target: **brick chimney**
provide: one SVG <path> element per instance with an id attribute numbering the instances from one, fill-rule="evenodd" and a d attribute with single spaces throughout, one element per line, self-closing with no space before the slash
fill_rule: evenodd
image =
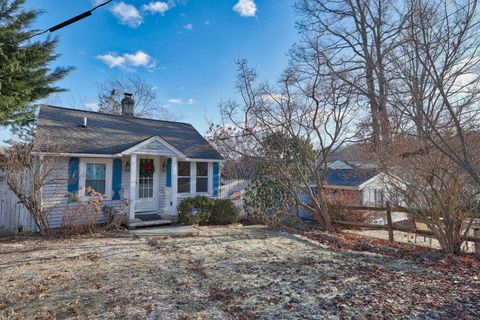
<path id="1" fill-rule="evenodd" d="M 125 92 L 124 97 L 121 102 L 122 111 L 122 115 L 131 117 L 133 116 L 134 108 L 134 101 L 132 98 L 132 94 L 130 93 L 126 93 Z"/>

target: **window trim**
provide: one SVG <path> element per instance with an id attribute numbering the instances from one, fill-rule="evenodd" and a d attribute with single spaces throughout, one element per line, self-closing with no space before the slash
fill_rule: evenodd
<path id="1" fill-rule="evenodd" d="M 197 162 L 192 162 L 194 163 L 195 175 L 195 193 L 198 194 L 207 194 L 209 193 L 210 173 L 210 167 L 209 162 L 204 161 L 200 162 L 201 161 Z M 198 176 L 197 173 L 197 165 L 200 163 L 202 163 L 206 164 L 207 170 L 206 175 L 204 176 Z M 207 182 L 207 186 L 206 191 L 198 191 L 198 185 L 197 181 L 199 178 L 202 179 L 206 179 Z"/>
<path id="2" fill-rule="evenodd" d="M 92 196 L 85 195 L 86 179 L 86 164 L 89 163 L 102 164 L 106 164 L 106 179 L 105 177 L 106 185 L 105 190 L 106 200 L 111 200 L 112 196 L 112 189 L 113 167 L 113 159 L 93 158 L 80 158 L 79 169 L 79 187 L 78 194 L 81 199 L 88 199 Z"/>
<path id="3" fill-rule="evenodd" d="M 178 161 L 177 164 L 177 193 L 180 194 L 188 194 L 192 193 L 192 167 L 191 162 L 187 161 Z M 179 179 L 182 179 L 180 178 L 187 179 L 188 177 L 189 181 L 189 190 L 185 192 L 183 192 L 179 191 L 179 185 L 180 187 Z M 189 172 L 189 176 L 181 176 L 179 175 L 180 169 L 180 163 L 187 163 L 190 169 Z"/>

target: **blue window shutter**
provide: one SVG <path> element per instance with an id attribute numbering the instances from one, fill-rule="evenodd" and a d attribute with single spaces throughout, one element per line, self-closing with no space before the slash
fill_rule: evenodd
<path id="1" fill-rule="evenodd" d="M 166 187 L 171 187 L 172 185 L 172 159 L 168 159 L 166 165 Z"/>
<path id="2" fill-rule="evenodd" d="M 121 188 L 122 180 L 122 160 L 120 159 L 114 159 L 113 162 L 113 167 L 112 188 L 113 193 L 112 197 L 112 200 L 120 200 L 121 198 L 120 192 Z"/>
<path id="3" fill-rule="evenodd" d="M 219 175 L 220 171 L 219 164 L 220 163 L 217 162 L 213 163 L 213 196 L 217 197 L 219 195 L 220 177 Z"/>
<path id="4" fill-rule="evenodd" d="M 78 191 L 79 185 L 79 158 L 75 157 L 73 157 L 69 159 L 68 173 L 68 192 L 71 193 L 75 193 L 75 195 Z"/>

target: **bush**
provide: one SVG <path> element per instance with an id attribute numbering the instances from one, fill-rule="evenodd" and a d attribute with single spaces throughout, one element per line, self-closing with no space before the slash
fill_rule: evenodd
<path id="1" fill-rule="evenodd" d="M 208 224 L 217 225 L 223 225 L 232 224 L 237 222 L 237 210 L 234 204 L 229 200 L 216 199 L 212 201 L 212 205 L 210 209 L 210 214 L 208 218 Z"/>
<path id="2" fill-rule="evenodd" d="M 194 224 L 205 224 L 207 220 L 209 214 L 210 208 L 212 204 L 210 199 L 204 196 L 196 196 L 198 197 L 183 199 L 179 205 L 178 212 L 178 218 L 179 222 L 189 225 Z M 196 213 L 193 212 L 193 209 L 197 209 Z"/>
<path id="3" fill-rule="evenodd" d="M 222 225 L 235 223 L 237 219 L 237 214 L 235 206 L 230 200 L 212 199 L 202 196 L 184 199 L 179 205 L 178 214 L 178 218 L 179 222 L 189 225 L 194 224 L 207 225 L 205 224 L 216 225 Z M 194 214 L 193 209 L 196 209 Z"/>

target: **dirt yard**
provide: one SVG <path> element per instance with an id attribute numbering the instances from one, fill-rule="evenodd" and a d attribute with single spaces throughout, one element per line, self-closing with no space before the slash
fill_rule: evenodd
<path id="1" fill-rule="evenodd" d="M 390 256 L 363 252 L 332 250 L 318 243 L 293 234 L 272 231 L 259 227 L 205 228 L 197 237 L 157 239 L 136 239 L 127 234 L 117 237 L 62 240 L 46 240 L 0 241 L 0 319 L 254 319 L 476 319 L 480 318 L 480 274 L 457 273 L 448 268 L 437 270 L 416 262 L 398 259 Z"/>

